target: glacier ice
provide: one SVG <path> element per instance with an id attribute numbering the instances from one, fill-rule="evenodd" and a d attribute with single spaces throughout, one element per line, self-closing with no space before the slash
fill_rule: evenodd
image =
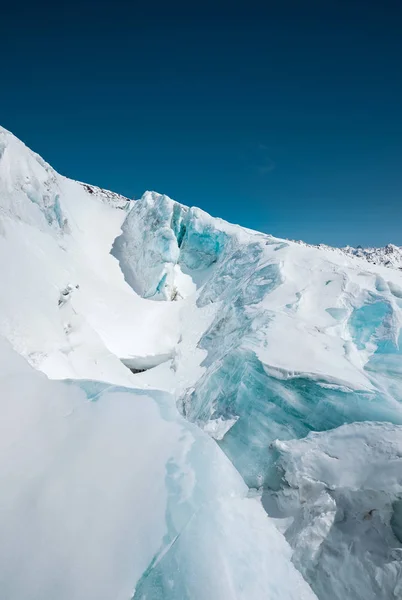
<path id="1" fill-rule="evenodd" d="M 167 196 L 147 191 L 142 198 L 136 203 L 123 224 L 121 235 L 116 239 L 112 251 L 113 255 L 118 259 L 126 280 L 133 289 L 143 297 L 158 300 L 173 300 L 186 297 L 197 289 L 194 279 L 188 274 L 188 270 L 203 271 L 215 263 L 225 247 L 227 236 L 223 230 L 216 226 L 215 220 L 196 208 L 187 208 L 172 200 Z"/>
<path id="2" fill-rule="evenodd" d="M 255 350 L 270 344 L 270 329 L 280 314 L 267 301 L 271 294 L 285 286 L 286 276 L 278 262 L 266 262 L 266 255 L 276 251 L 274 244 L 254 242 L 239 248 L 233 239 L 227 256 L 223 255 L 214 272 L 198 295 L 198 304 L 202 306 L 211 302 L 222 302 L 214 320 L 198 341 L 198 346 L 208 352 L 203 362 L 204 372 L 194 385 L 179 398 L 179 405 L 186 417 L 202 425 L 213 419 L 235 419 L 236 423 L 227 432 L 220 444 L 251 487 L 269 485 L 272 472 L 270 445 L 275 439 L 289 439 L 303 437 L 310 431 L 321 431 L 334 428 L 346 423 L 369 420 L 383 420 L 402 424 L 402 411 L 399 403 L 401 388 L 390 396 L 372 370 L 366 385 L 360 389 L 354 383 L 327 376 L 330 368 L 318 375 L 289 369 L 279 370 L 261 358 Z M 392 299 L 356 292 L 357 298 L 365 297 L 366 304 L 356 307 L 353 298 L 342 298 L 345 306 L 341 308 L 320 308 L 330 315 L 327 326 L 329 342 L 333 334 L 333 328 L 343 326 L 346 335 L 341 353 L 347 356 L 349 346 L 365 352 L 368 346 L 374 354 L 392 346 L 396 352 L 398 343 L 394 338 L 399 329 L 400 315 L 399 308 Z M 305 297 L 302 290 L 295 292 L 296 302 L 280 307 L 291 314 Z M 294 352 L 303 351 L 303 348 L 288 348 L 290 363 Z M 291 340 L 290 322 L 283 334 Z M 294 327 L 299 328 L 301 323 L 297 320 Z M 367 369 L 374 363 L 368 361 Z M 328 359 L 332 358 L 327 347 Z M 275 346 L 271 354 L 275 358 Z"/>
<path id="3" fill-rule="evenodd" d="M 144 194 L 142 201 L 136 203 L 123 224 L 122 233 L 115 241 L 112 252 L 118 259 L 126 280 L 136 292 L 147 298 L 166 299 L 173 294 L 174 286 L 174 268 L 177 263 L 180 252 L 178 242 L 183 220 L 182 209 L 166 196 L 161 196 L 156 207 L 153 193 Z"/>
<path id="4" fill-rule="evenodd" d="M 177 367 L 177 379 L 188 378 L 177 394 L 178 407 L 187 419 L 195 422 L 215 439 L 239 471 L 249 487 L 260 489 L 269 514 L 268 494 L 288 496 L 288 485 L 278 464 L 278 440 L 308 439 L 312 432 L 328 432 L 329 439 L 348 424 L 355 431 L 374 431 L 366 421 L 392 423 L 395 437 L 401 436 L 402 414 L 401 406 L 400 351 L 401 306 L 396 291 L 402 276 L 395 272 L 361 270 L 360 265 L 330 251 L 324 257 L 321 249 L 305 248 L 302 256 L 297 245 L 227 226 L 225 243 L 195 294 L 192 310 L 183 316 L 183 331 L 191 330 L 195 313 L 213 307 L 204 329 L 195 336 L 185 333 L 177 348 L 184 347 Z M 370 559 L 376 566 L 370 566 L 364 545 L 357 551 L 351 569 L 342 553 L 358 531 L 352 529 L 349 537 L 342 527 L 334 535 L 334 527 L 341 514 L 335 497 L 328 494 L 314 500 L 301 519 L 287 527 L 288 514 L 274 512 L 294 549 L 293 560 L 320 598 L 334 600 L 351 593 L 356 598 L 387 598 L 398 591 L 399 559 L 400 506 L 397 493 L 389 501 L 385 517 L 387 533 L 381 543 L 388 558 L 381 561 L 375 553 Z M 363 492 L 356 493 L 352 506 L 345 501 L 342 514 L 384 510 L 382 495 Z M 192 364 L 188 349 L 199 354 L 201 370 L 192 382 L 184 373 Z M 340 569 L 343 575 L 343 585 L 328 585 L 328 570 L 336 577 Z M 365 442 L 357 434 L 355 453 Z M 347 516 L 347 531 L 354 516 Z M 336 559 L 326 559 L 334 551 Z M 395 507 L 392 519 L 390 505 Z M 299 506 L 306 501 L 298 498 Z"/>
<path id="5" fill-rule="evenodd" d="M 0 584 L 2 598 L 54 600 L 127 598 L 215 599 L 232 599 L 235 588 L 237 598 L 259 600 L 265 593 L 273 600 L 311 600 L 315 597 L 290 561 L 290 547 L 268 519 L 258 501 L 247 497 L 247 488 L 238 473 L 211 439 L 178 415 L 172 397 L 163 392 L 133 389 L 91 381 L 53 382 L 35 371 L 0 338 L 2 373 L 0 384 L 1 409 L 0 466 L 2 485 L 0 520 Z M 254 564 L 243 562 L 250 553 L 256 554 Z"/>
<path id="6" fill-rule="evenodd" d="M 334 249 L 278 239 L 222 221 L 153 191 L 134 202 L 108 191 L 64 178 L 7 131 L 0 128 L 0 315 L 1 401 L 0 474 L 4 483 L 1 503 L 0 588 L 9 600 L 117 598 L 139 600 L 304 599 L 337 600 L 345 598 L 388 600 L 401 597 L 402 509 L 401 469 L 402 411 L 402 276 L 397 246 L 376 250 Z"/>
<path id="7" fill-rule="evenodd" d="M 273 443 L 278 456 L 276 465 L 284 483 L 272 498 L 283 515 L 292 515 L 293 521 L 286 531 L 286 536 L 294 549 L 293 562 L 311 583 L 318 597 L 329 597 L 340 600 L 351 596 L 357 600 L 374 600 L 380 598 L 398 598 L 402 593 L 402 547 L 400 538 L 402 479 L 402 427 L 384 423 L 363 422 L 346 425 L 324 433 L 311 433 L 304 439 Z"/>

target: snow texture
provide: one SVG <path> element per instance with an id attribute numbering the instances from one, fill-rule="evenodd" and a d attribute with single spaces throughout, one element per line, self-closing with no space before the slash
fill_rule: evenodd
<path id="1" fill-rule="evenodd" d="M 402 505 L 401 457 L 402 453 L 402 274 L 399 268 L 400 249 L 335 249 L 283 240 L 227 223 L 151 191 L 135 202 L 103 189 L 64 178 L 11 134 L 0 127 L 0 267 L 3 279 L 0 300 L 1 495 L 0 588 L 6 600 L 103 600 L 215 600 L 392 599 L 401 597 Z"/>
<path id="2" fill-rule="evenodd" d="M 402 427 L 377 423 L 355 423 L 324 433 L 310 433 L 305 439 L 273 443 L 279 455 L 277 466 L 282 475 L 283 483 L 279 492 L 273 494 L 269 499 L 284 516 L 292 515 L 293 521 L 286 531 L 286 537 L 294 548 L 293 562 L 311 583 L 318 597 L 327 597 L 330 589 L 331 598 L 341 599 L 352 597 L 357 600 L 399 599 L 402 595 Z"/>
<path id="3" fill-rule="evenodd" d="M 256 499 L 247 498 L 247 488 L 239 475 L 213 441 L 178 415 L 172 397 L 162 392 L 136 390 L 92 381 L 55 383 L 35 371 L 4 342 L 0 340 L 0 357 L 2 368 L 0 387 L 1 408 L 0 465 L 2 484 L 0 519 L 0 586 L 2 598 L 12 599 L 59 600 L 85 599 L 102 600 L 136 598 L 224 599 L 241 598 L 258 600 L 264 595 L 272 599 L 309 600 L 315 597 L 290 561 L 290 547 L 266 516 Z M 253 564 L 244 560 L 255 553 Z"/>
<path id="4" fill-rule="evenodd" d="M 223 233 L 225 242 L 220 247 L 213 262 L 205 265 L 200 278 L 195 268 L 187 271 L 197 283 L 197 292 L 186 301 L 181 316 L 181 338 L 171 367 L 164 365 L 153 375 L 144 374 L 143 381 L 153 380 L 176 394 L 180 412 L 215 438 L 251 488 L 261 489 L 265 503 L 270 490 L 288 489 L 276 462 L 275 440 L 301 439 L 311 432 L 337 431 L 342 425 L 371 421 L 402 425 L 401 349 L 402 281 L 400 272 L 378 265 L 373 266 L 343 252 L 279 240 L 217 221 L 215 228 Z M 378 552 L 387 558 L 367 554 L 364 542 L 356 551 L 352 567 L 345 549 L 356 542 L 362 532 L 349 524 L 332 537 L 333 523 L 328 516 L 328 501 L 334 518 L 340 514 L 334 499 L 314 505 L 312 523 L 304 516 L 297 536 L 287 532 L 287 514 L 272 514 L 295 550 L 293 560 L 320 598 L 332 600 L 347 596 L 355 598 L 398 598 L 399 544 L 389 526 Z M 383 500 L 358 493 L 350 512 L 383 511 Z M 364 455 L 364 440 L 357 437 L 356 446 L 347 449 L 347 457 Z M 337 578 L 340 570 L 343 577 L 342 585 L 328 585 L 328 580 Z M 160 201 L 160 196 L 153 195 L 153 211 Z M 359 457 L 350 468 L 353 474 L 359 467 Z M 393 435 L 401 437 L 401 429 L 395 426 Z M 399 503 L 396 493 L 387 504 Z M 304 496 L 298 504 L 304 507 Z M 187 216 L 187 229 L 192 228 Z M 361 424 L 363 430 L 371 424 Z M 209 225 L 208 216 L 203 223 Z"/>
<path id="5" fill-rule="evenodd" d="M 132 385 L 132 376 L 119 359 L 138 359 L 155 355 L 172 354 L 179 336 L 177 307 L 147 302 L 133 292 L 125 281 L 117 261 L 108 254 L 127 214 L 127 200 L 94 187 L 77 183 L 60 176 L 45 162 L 4 129 L 0 129 L 0 264 L 3 292 L 0 296 L 0 333 L 34 366 L 54 378 L 91 378 L 124 385 Z"/>

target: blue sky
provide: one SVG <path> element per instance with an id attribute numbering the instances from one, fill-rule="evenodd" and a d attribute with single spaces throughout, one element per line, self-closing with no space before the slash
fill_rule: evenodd
<path id="1" fill-rule="evenodd" d="M 402 246 L 402 5 L 399 0 L 284 0 L 259 2 L 205 2 L 198 8 L 188 3 L 155 1 L 147 7 L 135 2 L 71 1 L 62 6 L 38 0 L 2 8 L 2 59 L 0 86 L 0 122 L 38 152 L 62 174 L 136 197 L 148 188 L 163 192 L 183 203 L 197 205 L 216 216 L 279 236 L 338 245 L 382 245 L 391 241 Z"/>

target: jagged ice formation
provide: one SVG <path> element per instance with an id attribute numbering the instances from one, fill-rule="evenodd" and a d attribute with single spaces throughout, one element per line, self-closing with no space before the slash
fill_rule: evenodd
<path id="1" fill-rule="evenodd" d="M 402 377 L 401 356 L 402 284 L 398 248 L 337 250 L 278 239 L 228 223 L 151 191 L 135 202 L 94 186 L 65 179 L 6 130 L 0 129 L 0 262 L 2 278 L 0 329 L 2 432 L 0 470 L 2 481 L 0 588 L 7 599 L 49 599 L 222 600 L 392 599 L 401 597 L 402 511 Z"/>

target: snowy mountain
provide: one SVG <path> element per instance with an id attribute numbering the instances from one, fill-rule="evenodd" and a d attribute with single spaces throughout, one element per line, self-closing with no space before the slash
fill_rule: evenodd
<path id="1" fill-rule="evenodd" d="M 296 241 L 300 245 L 319 248 L 323 250 L 330 251 L 337 253 L 341 253 L 361 259 L 375 265 L 381 265 L 389 268 L 393 268 L 402 270 L 402 247 L 391 244 L 381 248 L 363 248 L 359 246 L 355 248 L 348 246 L 340 248 L 331 247 L 323 244 L 315 245 L 307 244 L 301 241 Z"/>
<path id="2" fill-rule="evenodd" d="M 402 248 L 389 243 L 388 245 L 382 248 L 363 248 L 359 247 L 357 248 L 347 247 L 341 249 L 348 254 L 366 259 L 368 262 L 394 268 L 402 269 Z"/>
<path id="3" fill-rule="evenodd" d="M 1 407 L 2 423 L 0 470 L 3 482 L 0 517 L 0 588 L 6 600 L 92 600 L 214 600 L 393 599 L 402 595 L 402 364 L 401 360 L 402 274 L 397 267 L 401 249 L 370 251 L 314 247 L 234 226 L 151 191 L 135 202 L 94 186 L 65 179 L 6 130 L 0 128 L 0 255 L 2 279 L 0 302 Z"/>

